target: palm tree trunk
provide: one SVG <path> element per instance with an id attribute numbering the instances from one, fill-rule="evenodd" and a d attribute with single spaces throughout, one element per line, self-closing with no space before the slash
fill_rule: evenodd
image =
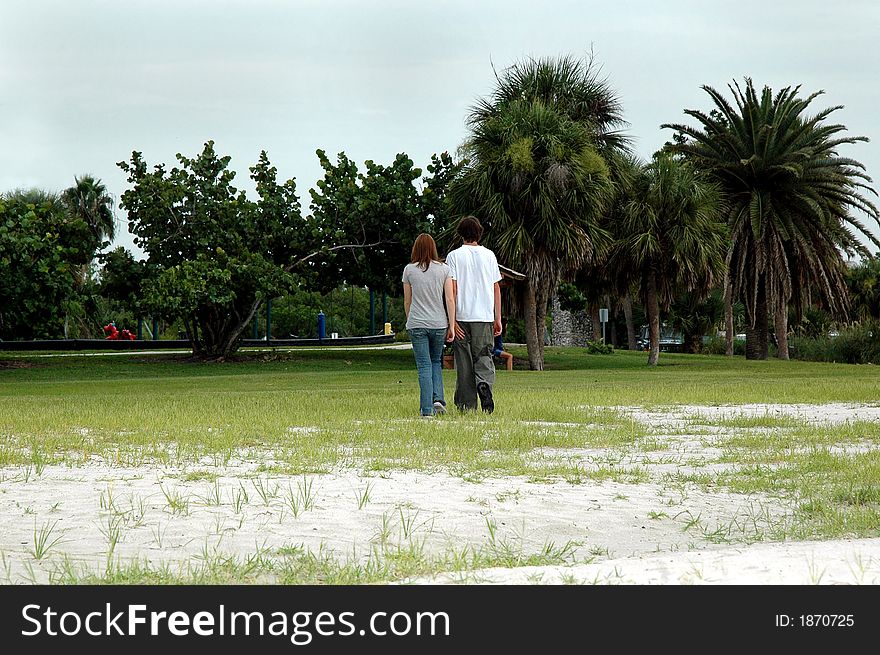
<path id="1" fill-rule="evenodd" d="M 762 275 L 758 282 L 758 288 L 754 314 L 752 318 L 752 325 L 746 326 L 746 359 L 755 360 L 767 360 L 769 352 L 769 317 L 765 277 Z"/>
<path id="2" fill-rule="evenodd" d="M 787 303 L 779 303 L 776 308 L 774 324 L 778 351 L 777 355 L 779 359 L 785 360 L 789 360 L 789 352 L 787 335 L 788 327 L 788 312 Z"/>
<path id="3" fill-rule="evenodd" d="M 725 277 L 724 304 L 725 328 L 725 355 L 733 357 L 734 351 L 734 340 L 735 336 L 734 331 L 732 288 L 731 282 L 729 278 L 729 273 Z"/>
<path id="4" fill-rule="evenodd" d="M 659 357 L 660 324 L 659 317 L 659 304 L 657 291 L 655 273 L 650 270 L 646 275 L 646 310 L 649 326 L 650 345 L 648 363 L 649 366 L 656 366 L 658 362 Z"/>
<path id="5" fill-rule="evenodd" d="M 542 353 L 543 349 L 539 347 L 537 331 L 536 309 L 536 297 L 533 280 L 529 279 L 524 286 L 524 293 L 525 297 L 523 303 L 526 341 L 530 370 L 543 370 L 543 358 Z"/>
<path id="6" fill-rule="evenodd" d="M 591 340 L 596 341 L 601 341 L 601 325 L 599 313 L 599 303 L 590 304 L 590 314 L 592 329 L 592 335 Z"/>
<path id="7" fill-rule="evenodd" d="M 545 283 L 541 285 L 540 291 L 536 296 L 536 332 L 538 347 L 540 355 L 540 368 L 535 370 L 544 370 L 544 356 L 545 338 L 547 310 L 550 294 L 551 285 Z"/>
<path id="8" fill-rule="evenodd" d="M 617 319 L 616 308 L 612 307 L 610 302 L 608 302 L 609 310 L 608 338 L 608 342 L 615 347 L 619 347 L 617 331 Z"/>
<path id="9" fill-rule="evenodd" d="M 628 292 L 624 297 L 622 301 L 626 324 L 627 331 L 628 349 L 634 351 L 638 349 L 636 338 L 636 333 L 633 320 L 632 305 L 632 300 L 630 295 Z"/>

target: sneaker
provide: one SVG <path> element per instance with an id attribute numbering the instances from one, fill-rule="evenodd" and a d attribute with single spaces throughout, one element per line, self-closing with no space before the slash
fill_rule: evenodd
<path id="1" fill-rule="evenodd" d="M 433 406 L 434 410 L 434 414 L 437 415 L 445 414 L 447 411 L 445 403 L 442 401 L 438 400 L 433 402 Z"/>
<path id="2" fill-rule="evenodd" d="M 485 382 L 480 382 L 477 386 L 477 392 L 481 405 L 483 411 L 491 414 L 494 410 L 494 402 L 491 387 Z"/>

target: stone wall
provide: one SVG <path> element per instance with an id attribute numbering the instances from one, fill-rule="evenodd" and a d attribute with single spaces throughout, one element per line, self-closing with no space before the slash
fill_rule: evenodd
<path id="1" fill-rule="evenodd" d="M 584 310 L 573 312 L 561 308 L 558 297 L 554 295 L 551 305 L 551 345 L 558 346 L 566 346 L 585 347 L 590 339 L 602 338 L 593 336 L 593 330 L 592 321 L 587 311 Z"/>

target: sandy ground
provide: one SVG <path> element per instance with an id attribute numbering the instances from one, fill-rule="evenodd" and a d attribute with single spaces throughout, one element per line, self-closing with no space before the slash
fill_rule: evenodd
<path id="1" fill-rule="evenodd" d="M 109 550 L 120 562 L 133 559 L 178 567 L 216 555 L 246 556 L 292 546 L 325 552 L 345 561 L 363 561 L 378 544 L 417 545 L 430 554 L 473 548 L 501 547 L 525 555 L 567 546 L 580 564 L 443 574 L 411 582 L 711 584 L 736 583 L 790 584 L 880 583 L 880 538 L 807 543 L 767 543 L 790 508 L 780 499 L 701 491 L 694 486 L 661 482 L 663 472 L 701 469 L 717 452 L 703 437 L 680 432 L 662 437 L 666 449 L 627 452 L 619 465 L 637 465 L 648 471 L 652 482 L 635 484 L 585 478 L 576 484 L 507 477 L 470 481 L 441 472 L 400 471 L 371 475 L 357 469 L 340 469 L 328 474 L 292 477 L 258 472 L 261 458 L 234 461 L 220 467 L 208 460 L 181 468 L 158 466 L 123 468 L 96 461 L 78 467 L 46 466 L 40 474 L 21 468 L 0 468 L 1 582 L 47 581 L 66 559 L 77 567 L 98 572 L 105 567 Z M 699 421 L 700 417 L 786 415 L 809 421 L 880 420 L 880 407 L 861 405 L 746 405 L 733 407 L 617 408 L 652 426 L 656 434 Z M 605 462 L 609 452 L 574 448 L 563 455 L 580 460 L 587 471 Z M 42 559 L 36 559 L 35 538 L 50 527 L 49 548 Z M 565 429 L 565 424 L 541 424 L 534 429 Z M 535 457 L 559 456 L 559 452 L 536 451 Z M 370 498 L 358 507 L 366 490 Z"/>
<path id="2" fill-rule="evenodd" d="M 771 585 L 836 584 L 880 584 L 880 538 L 815 542 L 793 542 L 757 544 L 746 547 L 733 547 L 685 553 L 657 554 L 638 557 L 618 558 L 585 565 L 483 569 L 463 581 L 484 584 L 735 584 Z M 423 584 L 461 583 L 460 575 L 445 574 L 406 582 Z"/>

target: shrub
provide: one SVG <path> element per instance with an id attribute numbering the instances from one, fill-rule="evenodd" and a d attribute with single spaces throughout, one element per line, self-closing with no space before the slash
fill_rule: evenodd
<path id="1" fill-rule="evenodd" d="M 790 357 L 803 360 L 859 364 L 869 363 L 880 364 L 880 321 L 872 320 L 840 330 L 839 336 L 814 338 L 802 337 L 791 337 L 790 342 Z"/>
<path id="2" fill-rule="evenodd" d="M 702 344 L 701 353 L 708 355 L 724 355 L 726 352 L 726 342 L 724 338 L 720 337 L 712 337 Z M 745 341 L 734 339 L 734 355 L 745 355 Z"/>
<path id="3" fill-rule="evenodd" d="M 588 354 L 613 354 L 613 346 L 610 344 L 606 344 L 599 340 L 589 341 L 586 346 Z"/>

